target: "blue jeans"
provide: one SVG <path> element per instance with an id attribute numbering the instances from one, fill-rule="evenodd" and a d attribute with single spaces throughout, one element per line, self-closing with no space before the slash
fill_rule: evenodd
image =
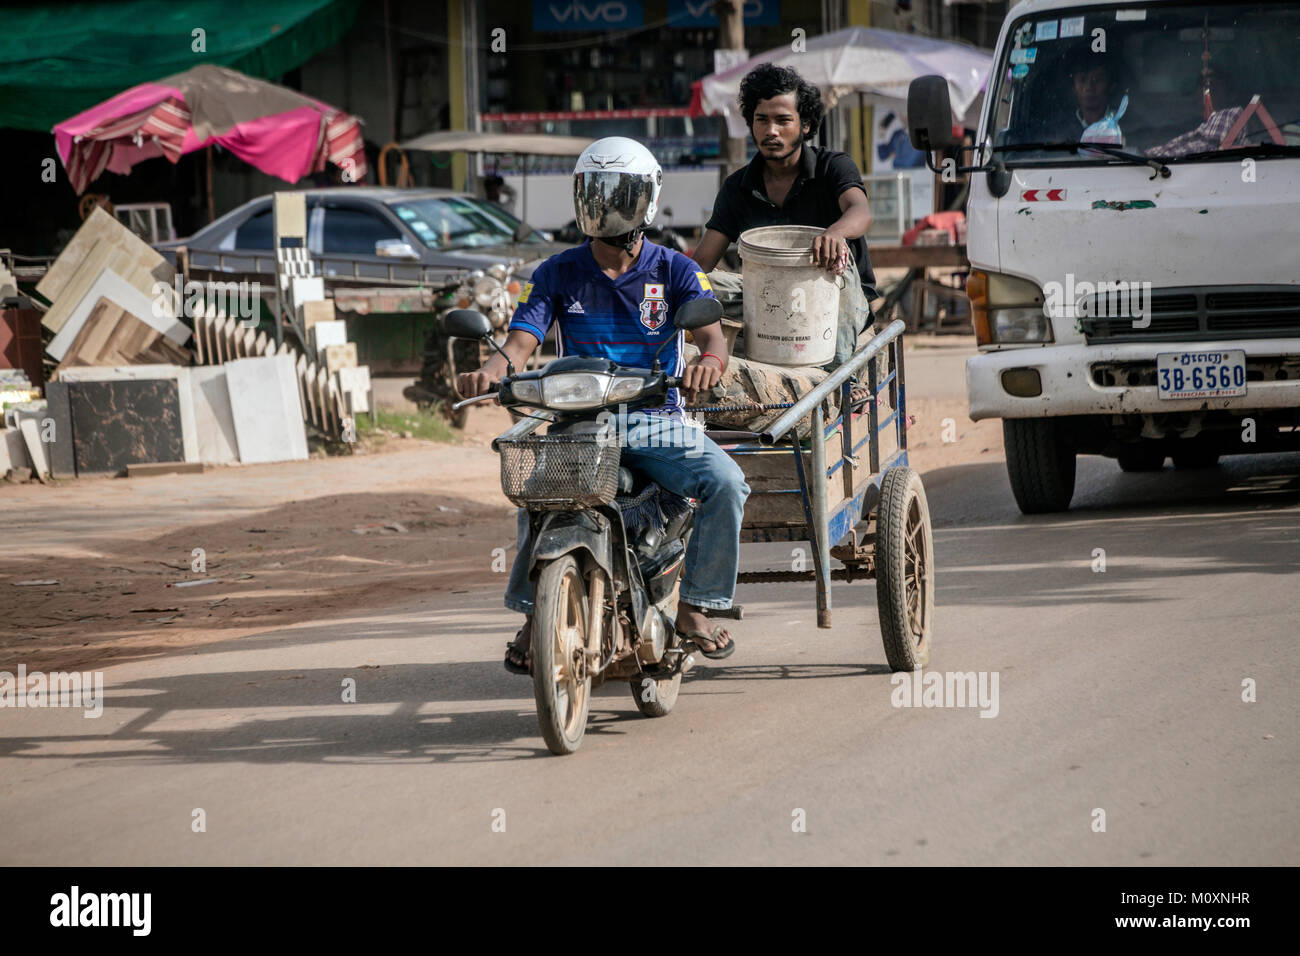
<path id="1" fill-rule="evenodd" d="M 623 436 L 622 463 L 665 489 L 698 502 L 694 528 L 687 551 L 680 600 L 698 607 L 716 609 L 731 608 L 738 568 L 739 536 L 744 505 L 750 490 L 738 465 L 699 429 L 667 416 L 631 413 L 620 432 Z M 531 533 L 528 512 L 520 508 L 517 519 L 518 547 L 504 600 L 506 608 L 526 614 L 533 613 L 533 586 L 529 576 Z"/>

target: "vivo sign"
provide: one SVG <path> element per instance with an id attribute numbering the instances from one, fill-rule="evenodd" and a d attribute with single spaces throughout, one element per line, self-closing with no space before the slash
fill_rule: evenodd
<path id="1" fill-rule="evenodd" d="M 712 9 L 713 5 L 712 0 L 669 0 L 668 7 L 669 26 L 679 28 L 718 27 L 718 20 Z M 745 0 L 743 7 L 743 20 L 748 25 L 780 25 L 780 0 Z"/>
<path id="2" fill-rule="evenodd" d="M 533 29 L 539 31 L 596 31 L 640 27 L 644 21 L 642 0 L 533 0 Z"/>

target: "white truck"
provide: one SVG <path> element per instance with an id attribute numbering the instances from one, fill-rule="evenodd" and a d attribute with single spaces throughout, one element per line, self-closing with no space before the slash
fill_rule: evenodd
<path id="1" fill-rule="evenodd" d="M 968 216 L 969 294 L 979 352 L 965 367 L 971 419 L 1002 418 L 1010 486 L 1023 513 L 1062 511 L 1070 506 L 1078 453 L 1114 456 L 1125 471 L 1160 470 L 1169 456 L 1177 468 L 1213 467 L 1223 455 L 1300 449 L 1300 2 L 1108 2 L 1028 0 L 1011 9 L 1001 30 L 971 164 L 945 173 L 970 173 Z M 912 82 L 907 118 L 913 145 L 930 153 L 954 143 L 947 84 L 937 75 Z"/>

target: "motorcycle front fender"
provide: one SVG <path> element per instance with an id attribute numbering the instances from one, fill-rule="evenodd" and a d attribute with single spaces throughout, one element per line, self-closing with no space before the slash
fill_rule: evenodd
<path id="1" fill-rule="evenodd" d="M 609 519 L 595 512 L 553 512 L 545 515 L 535 535 L 532 549 L 530 571 L 540 563 L 552 561 L 574 551 L 585 551 L 610 579 L 614 577 Z"/>

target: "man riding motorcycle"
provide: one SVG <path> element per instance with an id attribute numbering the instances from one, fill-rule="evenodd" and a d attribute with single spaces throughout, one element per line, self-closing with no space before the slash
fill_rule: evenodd
<path id="1" fill-rule="evenodd" d="M 694 298 L 713 297 L 707 278 L 687 256 L 647 241 L 642 234 L 658 211 L 663 171 L 646 146 L 624 137 L 608 137 L 591 144 L 579 157 L 573 175 L 575 219 L 587 242 L 546 259 L 522 288 L 502 351 L 520 368 L 545 337 L 552 322 L 558 323 L 558 354 L 604 357 L 625 366 L 650 368 L 657 352 L 663 365 L 692 393 L 709 389 L 718 382 L 730 359 L 720 321 L 692 332 L 701 355 L 684 368 L 684 334 L 673 325 L 672 312 Z M 687 553 L 676 622 L 676 631 L 709 658 L 725 658 L 735 650 L 735 640 L 724 626 L 711 627 L 705 611 L 731 608 L 736 580 L 741 519 L 749 489 L 740 468 L 694 424 L 686 422 L 679 390 L 672 389 L 664 406 L 621 418 L 622 462 L 672 493 L 699 501 Z M 527 578 L 531 545 L 527 513 L 519 511 L 518 548 L 505 598 L 505 606 L 525 614 L 525 624 L 508 647 L 504 666 L 513 673 L 529 674 L 534 584 Z M 480 369 L 458 375 L 458 390 L 468 398 L 494 390 L 507 370 L 507 358 L 497 354 Z"/>

